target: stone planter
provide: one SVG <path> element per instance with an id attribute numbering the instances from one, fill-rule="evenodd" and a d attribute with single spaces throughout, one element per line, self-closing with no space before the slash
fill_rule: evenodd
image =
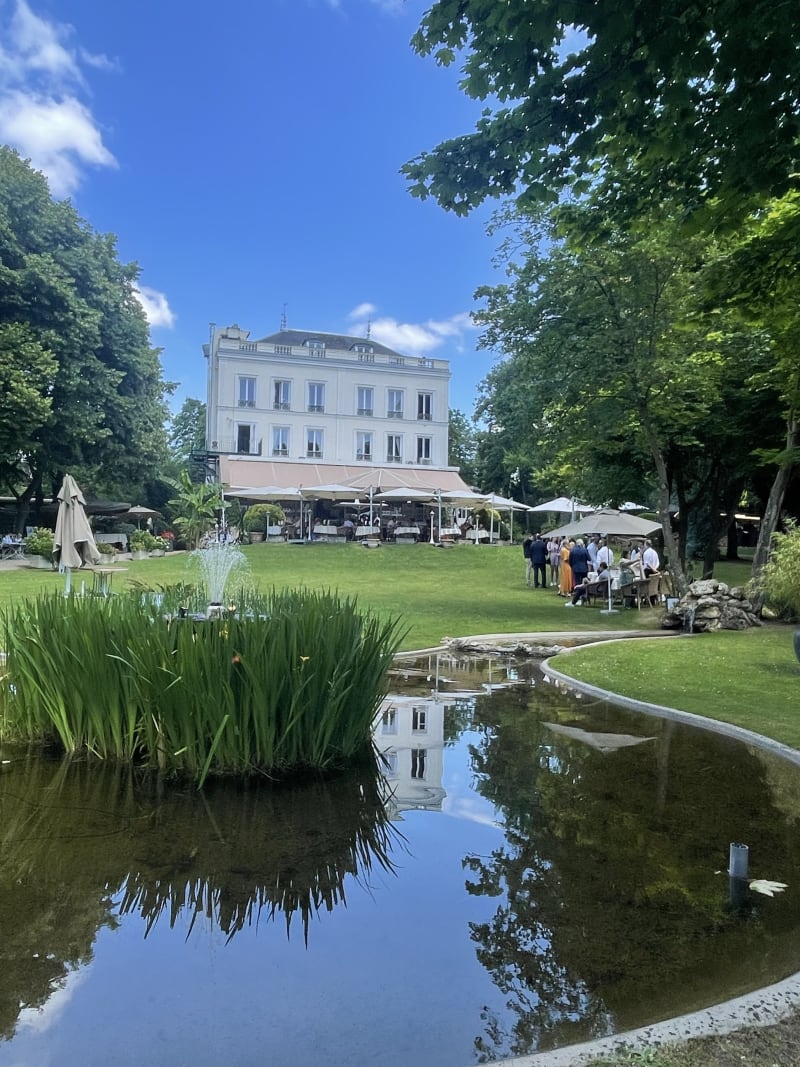
<path id="1" fill-rule="evenodd" d="M 148 558 L 148 552 L 143 549 L 134 549 L 131 553 L 131 558 L 135 561 L 144 560 Z"/>
<path id="2" fill-rule="evenodd" d="M 161 549 L 155 549 L 149 552 L 149 558 L 159 558 L 165 556 L 165 550 Z"/>
<path id="3" fill-rule="evenodd" d="M 42 569 L 53 570 L 53 564 L 51 560 L 45 557 L 37 555 L 28 555 L 25 558 L 28 565 L 37 569 Z"/>
<path id="4" fill-rule="evenodd" d="M 249 540 L 251 544 L 256 543 L 261 543 L 264 539 L 264 532 L 253 531 L 249 533 Z"/>

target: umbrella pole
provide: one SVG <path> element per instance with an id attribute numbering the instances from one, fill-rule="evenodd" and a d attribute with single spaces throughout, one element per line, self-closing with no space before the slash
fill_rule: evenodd
<path id="1" fill-rule="evenodd" d="M 65 586 L 64 595 L 66 596 L 70 594 L 71 590 L 71 568 L 66 567 L 64 568 L 66 577 L 65 580 Z"/>

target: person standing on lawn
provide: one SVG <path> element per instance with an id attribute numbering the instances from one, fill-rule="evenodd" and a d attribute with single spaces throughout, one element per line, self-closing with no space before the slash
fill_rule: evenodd
<path id="1" fill-rule="evenodd" d="M 537 534 L 531 546 L 530 551 L 534 583 L 534 588 L 539 588 L 540 584 L 543 589 L 547 584 L 547 550 L 546 545 L 540 534 Z"/>
<path id="2" fill-rule="evenodd" d="M 644 550 L 642 554 L 643 575 L 647 577 L 658 572 L 660 567 L 660 562 L 658 554 L 650 540 L 646 540 Z"/>
<path id="3" fill-rule="evenodd" d="M 570 542 L 566 537 L 562 540 L 560 550 L 561 560 L 560 573 L 559 596 L 570 596 L 573 588 L 573 576 L 569 561 L 570 551 L 574 542 Z"/>
<path id="4" fill-rule="evenodd" d="M 531 535 L 527 535 L 523 541 L 522 548 L 526 566 L 525 576 L 526 578 L 526 586 L 531 587 L 532 568 L 531 549 L 533 542 Z"/>
<path id="5" fill-rule="evenodd" d="M 586 579 L 590 565 L 590 556 L 581 538 L 578 539 L 574 547 L 570 550 L 569 557 L 569 563 L 572 571 L 573 579 L 573 587 L 582 584 Z"/>
<path id="6" fill-rule="evenodd" d="M 559 589 L 559 575 L 561 560 L 560 543 L 557 538 L 551 538 L 546 545 L 548 555 L 550 574 L 549 572 L 550 584 L 553 588 Z"/>

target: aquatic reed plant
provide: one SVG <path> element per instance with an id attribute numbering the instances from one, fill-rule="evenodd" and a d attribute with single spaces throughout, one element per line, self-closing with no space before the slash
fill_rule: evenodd
<path id="1" fill-rule="evenodd" d="M 398 619 L 386 621 L 358 610 L 356 601 L 316 590 L 284 591 L 260 598 L 250 595 L 245 612 L 225 610 L 221 619 L 199 620 L 164 610 L 168 597 L 143 596 L 136 590 L 106 599 L 50 596 L 14 605 L 3 614 L 2 631 L 7 660 L 0 688 L 0 738 L 55 744 L 70 754 L 87 751 L 102 759 L 127 760 L 193 776 L 201 785 L 209 773 L 264 773 L 282 775 L 303 768 L 323 771 L 344 766 L 370 752 L 372 722 L 386 690 L 388 666 L 403 636 Z"/>

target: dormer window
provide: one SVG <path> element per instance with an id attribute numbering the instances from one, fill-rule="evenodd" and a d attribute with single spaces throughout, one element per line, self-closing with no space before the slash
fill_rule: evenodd
<path id="1" fill-rule="evenodd" d="M 361 354 L 372 354 L 374 350 L 372 345 L 368 343 L 358 343 L 353 346 L 354 352 Z"/>
<path id="2" fill-rule="evenodd" d="M 311 355 L 317 358 L 325 358 L 326 352 L 326 346 L 324 341 L 318 340 L 309 340 L 305 342 L 306 346 L 310 351 Z"/>

